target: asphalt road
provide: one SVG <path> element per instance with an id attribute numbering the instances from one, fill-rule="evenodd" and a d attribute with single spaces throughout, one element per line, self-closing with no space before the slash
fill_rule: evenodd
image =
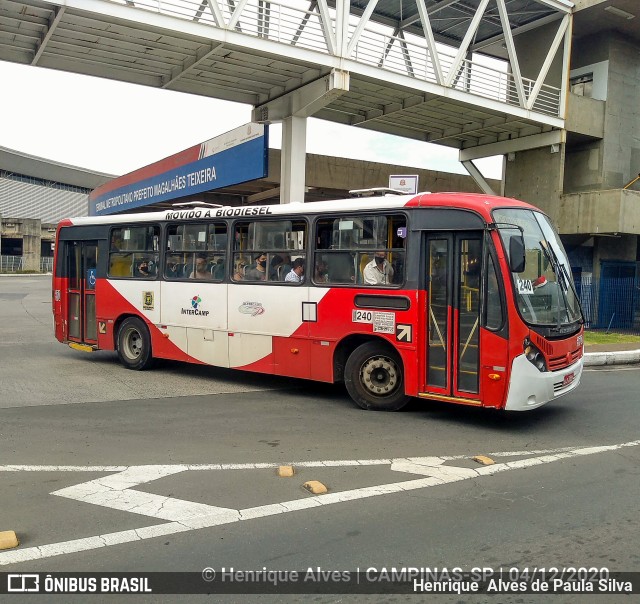
<path id="1" fill-rule="evenodd" d="M 578 391 L 531 413 L 513 415 L 418 401 L 399 413 L 376 413 L 357 410 L 341 387 L 165 362 L 152 372 L 130 372 L 119 366 L 113 353 L 83 354 L 55 342 L 52 333 L 49 280 L 42 277 L 0 278 L 0 531 L 16 530 L 22 545 L 0 553 L 0 572 L 182 571 L 200 573 L 204 568 L 334 570 L 401 567 L 606 568 L 613 572 L 640 571 L 638 502 L 640 498 L 639 367 L 587 371 Z M 540 595 L 439 596 L 438 601 L 540 602 Z M 254 600 L 366 601 L 372 596 L 271 596 Z M 322 481 L 330 492 L 314 499 L 301 485 L 308 480 Z M 292 462 L 296 472 L 292 478 L 278 478 L 275 467 Z M 495 460 L 494 471 L 470 459 L 479 454 Z M 413 601 L 417 596 L 373 596 L 378 601 Z M 246 601 L 249 596 L 224 596 L 225 601 Z M 599 596 L 597 601 L 618 601 L 622 596 Z M 577 594 L 554 601 L 583 601 Z"/>

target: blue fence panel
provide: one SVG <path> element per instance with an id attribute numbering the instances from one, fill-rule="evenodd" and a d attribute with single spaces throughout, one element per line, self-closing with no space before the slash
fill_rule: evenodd
<path id="1" fill-rule="evenodd" d="M 599 329 L 640 333 L 640 280 L 636 278 L 615 278 L 595 280 L 586 278 L 576 281 L 576 287 L 581 303 L 585 318 L 585 327 L 589 329 Z"/>

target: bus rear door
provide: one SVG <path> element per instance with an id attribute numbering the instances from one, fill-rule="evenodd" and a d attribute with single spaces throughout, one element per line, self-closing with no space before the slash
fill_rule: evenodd
<path id="1" fill-rule="evenodd" d="M 67 276 L 67 336 L 69 341 L 93 346 L 97 344 L 96 303 L 95 293 L 97 273 L 97 267 L 98 245 L 97 241 L 65 241 L 65 272 Z"/>

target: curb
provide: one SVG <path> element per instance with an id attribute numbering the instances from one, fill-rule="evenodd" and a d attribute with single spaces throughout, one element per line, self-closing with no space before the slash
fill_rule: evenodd
<path id="1" fill-rule="evenodd" d="M 584 353 L 584 366 L 603 366 L 612 365 L 633 364 L 640 363 L 640 348 L 639 350 L 630 351 L 604 352 Z"/>
<path id="2" fill-rule="evenodd" d="M 53 273 L 0 273 L 0 278 L 5 277 L 51 277 Z"/>

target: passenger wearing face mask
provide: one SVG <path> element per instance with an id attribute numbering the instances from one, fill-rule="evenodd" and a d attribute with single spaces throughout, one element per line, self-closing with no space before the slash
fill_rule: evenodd
<path id="1" fill-rule="evenodd" d="M 383 251 L 377 251 L 374 255 L 374 259 L 367 264 L 363 271 L 363 277 L 364 283 L 371 285 L 388 285 L 392 283 L 394 271 L 391 265 L 386 259 L 386 253 Z"/>
<path id="2" fill-rule="evenodd" d="M 255 256 L 256 266 L 246 269 L 244 277 L 245 280 L 254 281 L 262 281 L 266 280 L 266 276 L 267 274 L 266 270 L 267 256 L 265 253 L 261 253 Z"/>

